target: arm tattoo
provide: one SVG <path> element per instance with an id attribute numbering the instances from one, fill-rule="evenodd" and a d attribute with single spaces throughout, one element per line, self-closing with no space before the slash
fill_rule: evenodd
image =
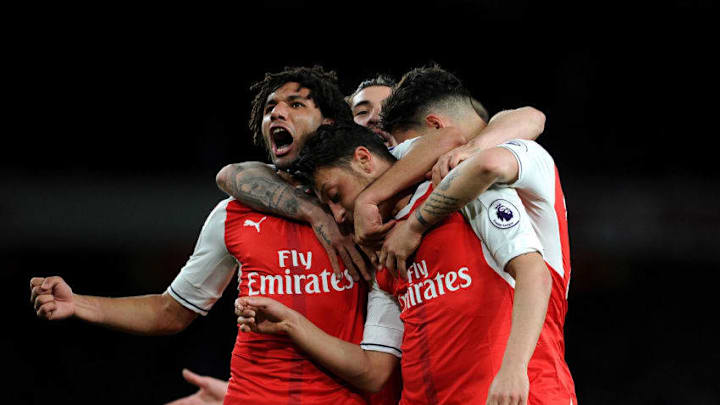
<path id="1" fill-rule="evenodd" d="M 460 202 L 458 198 L 451 197 L 438 191 L 439 189 L 433 192 L 422 206 L 422 211 L 429 215 L 439 217 L 444 217 L 460 208 Z"/>
<path id="2" fill-rule="evenodd" d="M 421 213 L 421 210 L 415 210 L 416 217 L 419 223 L 425 227 L 429 227 L 430 225 L 423 217 Z"/>
<path id="3" fill-rule="evenodd" d="M 317 203 L 313 198 L 302 191 L 287 183 L 268 167 L 262 167 L 242 169 L 236 166 L 231 177 L 225 185 L 229 194 L 240 201 L 259 211 L 275 214 L 293 219 L 299 219 L 300 205 L 304 203 Z"/>
<path id="4" fill-rule="evenodd" d="M 332 244 L 330 240 L 326 234 L 324 230 L 324 226 L 323 225 L 319 225 L 314 228 L 315 229 L 315 233 L 321 237 L 325 242 L 326 244 L 330 245 Z"/>
<path id="5" fill-rule="evenodd" d="M 441 182 L 438 186 L 438 189 L 443 191 L 447 191 L 451 185 L 452 183 L 458 175 L 460 171 L 457 167 L 453 170 L 451 170 L 447 176 Z"/>

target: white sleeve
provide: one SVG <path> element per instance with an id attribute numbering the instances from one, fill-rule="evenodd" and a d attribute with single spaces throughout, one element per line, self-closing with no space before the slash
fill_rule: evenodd
<path id="1" fill-rule="evenodd" d="M 401 347 L 404 329 L 404 326 L 400 318 L 400 309 L 399 305 L 393 296 L 379 288 L 376 280 L 373 280 L 372 286 L 368 294 L 367 309 L 367 316 L 361 346 L 363 350 L 376 351 L 392 354 L 401 359 Z"/>
<path id="2" fill-rule="evenodd" d="M 487 263 L 514 287 L 514 281 L 510 275 L 504 271 L 505 267 L 510 260 L 522 254 L 536 251 L 542 254 L 542 246 L 534 230 L 530 219 L 516 191 L 511 188 L 492 187 L 465 206 L 461 212 L 471 226 L 473 230 L 483 243 L 483 250 L 487 249 L 485 256 Z"/>
<path id="3" fill-rule="evenodd" d="M 415 141 L 419 139 L 419 137 L 415 137 L 417 138 L 412 138 L 405 141 L 397 145 L 389 150 L 393 156 L 399 160 L 403 158 L 409 151 L 413 145 Z"/>
<path id="4" fill-rule="evenodd" d="M 220 297 L 232 278 L 237 264 L 236 260 L 227 250 L 224 239 L 225 220 L 227 215 L 226 206 L 231 199 L 226 199 L 218 204 L 205 221 L 201 231 L 192 255 L 171 284 L 167 291 L 175 300 L 185 307 L 204 316 Z"/>
<path id="5" fill-rule="evenodd" d="M 499 185 L 506 187 L 511 187 L 521 191 L 521 193 L 526 193 L 528 197 L 534 200 L 540 199 L 548 201 L 554 201 L 554 193 L 556 172 L 554 160 L 547 151 L 534 141 L 522 140 L 513 140 L 497 146 L 509 150 L 515 157 L 518 163 L 518 178 L 514 183 Z"/>

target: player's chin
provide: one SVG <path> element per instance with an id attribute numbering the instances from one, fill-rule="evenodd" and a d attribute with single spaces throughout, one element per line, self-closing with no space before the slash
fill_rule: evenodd
<path id="1" fill-rule="evenodd" d="M 297 154 L 293 152 L 290 153 L 282 156 L 275 156 L 274 163 L 278 170 L 288 170 L 297 159 Z"/>

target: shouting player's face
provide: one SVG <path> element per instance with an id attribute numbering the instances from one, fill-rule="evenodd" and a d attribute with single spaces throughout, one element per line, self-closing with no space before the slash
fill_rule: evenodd
<path id="1" fill-rule="evenodd" d="M 357 93 L 350 101 L 354 122 L 362 126 L 367 127 L 380 136 L 388 148 L 397 144 L 390 134 L 380 129 L 380 114 L 383 101 L 391 94 L 391 88 L 387 86 L 370 86 Z"/>
<path id="2" fill-rule="evenodd" d="M 324 119 L 322 113 L 310 97 L 310 90 L 295 82 L 288 82 L 269 95 L 265 104 L 262 125 L 262 134 L 274 164 L 281 169 L 289 167 L 296 159 L 306 140 L 320 125 L 330 123 L 330 119 Z"/>

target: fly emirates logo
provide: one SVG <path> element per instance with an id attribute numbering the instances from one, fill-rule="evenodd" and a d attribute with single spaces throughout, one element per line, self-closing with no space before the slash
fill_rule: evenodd
<path id="1" fill-rule="evenodd" d="M 328 293 L 332 291 L 338 291 L 351 290 L 355 284 L 347 269 L 344 272 L 344 277 L 338 278 L 334 277 L 332 272 L 325 269 L 319 274 L 310 273 L 312 266 L 312 250 L 305 253 L 294 250 L 278 250 L 277 254 L 279 267 L 284 274 L 268 275 L 250 271 L 247 275 L 247 281 L 248 295 L 270 295 L 274 294 L 283 295 Z M 290 267 L 303 269 L 308 272 L 304 274 L 291 274 Z"/>
<path id="2" fill-rule="evenodd" d="M 472 280 L 467 267 L 463 267 L 455 271 L 449 271 L 445 273 L 439 272 L 433 278 L 429 278 L 428 268 L 425 259 L 420 262 L 412 264 L 407 270 L 408 283 L 406 292 L 398 296 L 402 311 L 422 303 L 439 297 L 443 295 L 467 288 L 471 286 Z"/>

